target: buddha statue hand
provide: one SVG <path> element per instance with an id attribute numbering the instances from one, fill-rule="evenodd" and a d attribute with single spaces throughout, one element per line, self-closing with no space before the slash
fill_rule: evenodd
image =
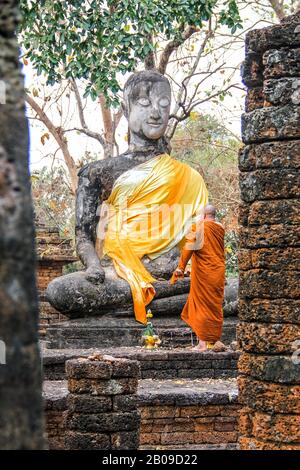
<path id="1" fill-rule="evenodd" d="M 105 278 L 105 272 L 103 268 L 99 265 L 92 265 L 88 267 L 85 273 L 86 277 L 87 280 L 94 284 L 101 283 L 103 283 Z"/>

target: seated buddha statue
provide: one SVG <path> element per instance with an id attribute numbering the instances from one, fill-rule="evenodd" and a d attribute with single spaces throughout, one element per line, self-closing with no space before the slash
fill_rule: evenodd
<path id="1" fill-rule="evenodd" d="M 76 201 L 76 237 L 77 253 L 86 269 L 57 278 L 49 284 L 46 295 L 51 305 L 71 318 L 100 315 L 131 304 L 137 321 L 146 324 L 146 306 L 157 297 L 161 298 L 188 292 L 188 283 L 183 280 L 172 287 L 168 281 L 177 265 L 181 245 L 192 225 L 200 221 L 204 207 L 207 203 L 207 190 L 201 175 L 189 166 L 174 159 L 169 154 L 169 144 L 164 136 L 170 115 L 171 95 L 170 84 L 164 76 L 154 71 L 145 71 L 132 74 L 124 86 L 124 114 L 128 121 L 129 131 L 129 149 L 120 156 L 89 163 L 80 170 Z"/>

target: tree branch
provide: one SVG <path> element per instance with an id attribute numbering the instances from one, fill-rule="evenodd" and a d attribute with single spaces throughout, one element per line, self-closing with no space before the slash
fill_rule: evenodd
<path id="1" fill-rule="evenodd" d="M 105 151 L 107 145 L 102 135 L 89 129 L 86 123 L 83 110 L 83 106 L 79 91 L 77 85 L 76 81 L 73 78 L 71 81 L 72 88 L 75 94 L 76 101 L 78 106 L 79 118 L 82 128 L 77 130 L 94 139 L 98 141 Z"/>
<path id="2" fill-rule="evenodd" d="M 102 95 L 102 92 L 99 96 L 99 102 L 101 109 L 102 116 L 104 128 L 104 137 L 106 144 L 105 158 L 106 157 L 112 157 L 113 155 L 114 143 L 114 130 L 111 109 L 107 107 L 106 103 L 106 99 L 103 93 Z"/>
<path id="3" fill-rule="evenodd" d="M 177 39 L 174 39 L 167 44 L 160 58 L 158 69 L 159 72 L 164 75 L 171 55 L 173 52 L 195 33 L 199 31 L 199 29 L 194 26 L 188 26 L 181 36 Z"/>
<path id="4" fill-rule="evenodd" d="M 74 160 L 69 151 L 67 141 L 63 134 L 63 132 L 61 128 L 54 125 L 43 110 L 33 98 L 29 95 L 25 93 L 25 100 L 36 113 L 52 135 L 58 144 L 63 154 L 65 162 L 67 166 L 70 175 L 72 191 L 74 195 L 77 188 L 78 178 L 77 173 L 78 171 Z"/>
<path id="5" fill-rule="evenodd" d="M 269 2 L 273 9 L 278 19 L 281 21 L 287 16 L 283 7 L 283 2 L 279 0 L 269 0 Z"/>
<path id="6" fill-rule="evenodd" d="M 148 70 L 152 70 L 156 68 L 156 63 L 155 52 L 153 48 L 146 57 L 144 61 L 145 69 Z M 152 45 L 153 47 L 153 39 L 152 35 L 148 35 L 147 39 Z"/>

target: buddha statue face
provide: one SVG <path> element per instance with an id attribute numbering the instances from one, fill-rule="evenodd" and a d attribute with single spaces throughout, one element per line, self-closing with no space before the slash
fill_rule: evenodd
<path id="1" fill-rule="evenodd" d="M 162 76 L 156 72 L 141 72 L 131 77 L 131 84 L 129 79 L 125 88 L 124 94 L 125 98 L 125 116 L 127 117 L 131 134 L 131 142 L 138 143 L 135 141 L 150 140 L 159 140 L 164 134 L 167 127 L 169 117 L 171 100 L 171 92 L 169 82 Z"/>

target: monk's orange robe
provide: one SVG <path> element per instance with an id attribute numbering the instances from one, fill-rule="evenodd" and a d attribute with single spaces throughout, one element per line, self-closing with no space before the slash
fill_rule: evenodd
<path id="1" fill-rule="evenodd" d="M 225 275 L 224 234 L 224 229 L 221 224 L 211 221 L 204 221 L 204 242 L 202 248 L 197 250 L 186 249 L 187 243 L 183 249 L 178 267 L 184 271 L 189 260 L 192 256 L 191 284 L 189 296 L 182 312 L 181 317 L 192 329 L 201 341 L 214 342 L 220 340 L 222 334 L 223 318 L 223 313 L 222 306 L 224 297 Z"/>

